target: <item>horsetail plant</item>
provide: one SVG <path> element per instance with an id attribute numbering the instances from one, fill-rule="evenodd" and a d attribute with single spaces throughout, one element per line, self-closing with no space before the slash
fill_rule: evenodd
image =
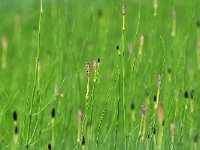
<path id="1" fill-rule="evenodd" d="M 190 110 L 192 114 L 194 111 L 194 89 L 190 91 L 190 100 L 191 98 L 190 103 Z"/>
<path id="2" fill-rule="evenodd" d="M 1 43 L 2 41 L 2 64 L 1 65 L 3 69 L 5 69 L 7 65 L 7 56 L 8 42 L 6 36 L 4 36 L 6 35 L 2 36 Z"/>
<path id="3" fill-rule="evenodd" d="M 194 150 L 197 150 L 198 148 L 198 144 L 197 146 L 198 142 L 198 137 L 199 139 L 198 134 L 199 133 L 195 133 L 193 137 L 194 145 Z"/>
<path id="4" fill-rule="evenodd" d="M 186 102 L 185 103 L 185 110 L 189 109 L 188 108 L 189 98 L 189 94 L 187 90 L 186 90 L 184 94 Z"/>
<path id="5" fill-rule="evenodd" d="M 86 100 L 88 100 L 89 96 L 89 92 L 90 78 L 90 66 L 89 62 L 86 62 L 86 67 L 87 81 L 87 85 L 86 96 Z"/>
<path id="6" fill-rule="evenodd" d="M 144 39 L 144 35 L 141 35 L 140 38 L 140 42 L 138 54 L 141 58 L 143 51 Z"/>
<path id="7" fill-rule="evenodd" d="M 13 113 L 14 129 L 14 133 L 13 140 L 13 147 L 15 147 L 15 148 L 12 149 L 16 149 L 16 145 L 17 145 L 18 141 L 18 130 L 17 119 L 18 119 L 16 110 L 14 110 Z"/>
<path id="8" fill-rule="evenodd" d="M 51 143 L 49 143 L 48 146 L 48 150 L 51 150 L 52 148 Z"/>
<path id="9" fill-rule="evenodd" d="M 197 23 L 197 56 L 198 66 L 199 71 L 200 69 L 200 20 L 197 20 L 196 25 Z"/>
<path id="10" fill-rule="evenodd" d="M 93 82 L 96 82 L 97 80 L 97 61 L 95 59 L 93 62 L 94 76 Z"/>
<path id="11" fill-rule="evenodd" d="M 161 82 L 161 75 L 158 75 L 157 82 L 157 89 L 156 102 L 155 109 L 157 109 L 159 101 L 160 94 Z"/>
<path id="12" fill-rule="evenodd" d="M 80 134 L 81 130 L 81 124 L 82 116 L 82 112 L 80 108 L 79 107 L 77 115 L 78 127 L 77 141 L 78 144 L 80 144 L 81 139 L 79 138 L 81 138 Z"/>
<path id="13" fill-rule="evenodd" d="M 123 106 L 123 110 L 124 116 L 123 114 L 124 120 L 124 135 L 126 134 L 126 130 L 125 132 L 126 126 L 126 110 L 125 106 L 126 108 L 125 103 L 126 105 L 125 98 L 125 64 L 124 60 L 125 50 L 125 23 L 126 9 L 126 5 L 124 4 L 122 4 L 122 61 L 121 59 L 122 65 L 121 64 L 122 68 L 122 96 Z M 126 146 L 126 143 L 125 144 Z"/>
<path id="14" fill-rule="evenodd" d="M 146 120 L 147 106 L 148 105 L 144 104 L 141 106 L 141 123 L 140 125 L 139 138 L 140 136 L 142 143 L 144 140 L 146 128 Z"/>
<path id="15" fill-rule="evenodd" d="M 131 102 L 130 109 L 131 107 L 131 120 L 133 124 L 135 121 L 135 106 L 134 102 Z"/>
<path id="16" fill-rule="evenodd" d="M 157 16 L 158 3 L 158 0 L 153 0 L 153 5 L 154 11 L 153 16 Z"/>
<path id="17" fill-rule="evenodd" d="M 85 150 L 86 149 L 85 144 L 85 138 L 86 137 L 82 136 L 82 141 L 81 142 L 82 146 L 82 150 Z"/>
<path id="18" fill-rule="evenodd" d="M 176 11 L 177 10 L 173 9 L 172 14 L 172 29 L 171 36 L 174 37 L 175 37 L 176 33 Z"/>
<path id="19" fill-rule="evenodd" d="M 55 128 L 55 119 L 56 111 L 54 107 L 51 109 L 51 122 L 52 136 L 52 147 L 54 147 L 55 141 L 55 130 L 54 132 Z"/>
<path id="20" fill-rule="evenodd" d="M 167 69 L 168 75 L 168 81 L 171 82 L 171 69 L 169 68 Z"/>
<path id="21" fill-rule="evenodd" d="M 158 116 L 159 129 L 158 134 L 158 138 L 157 149 L 159 150 L 163 149 L 161 148 L 162 144 L 163 131 L 164 119 L 164 113 L 163 104 L 159 103 L 158 106 L 157 114 Z"/>
<path id="22" fill-rule="evenodd" d="M 173 149 L 174 139 L 174 123 L 170 123 L 170 129 L 171 143 L 171 149 Z"/>

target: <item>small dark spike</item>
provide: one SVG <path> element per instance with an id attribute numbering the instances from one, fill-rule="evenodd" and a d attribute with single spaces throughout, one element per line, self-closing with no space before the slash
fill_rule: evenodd
<path id="1" fill-rule="evenodd" d="M 150 136 L 149 132 L 147 132 L 147 133 L 147 137 L 149 140 Z"/>
<path id="2" fill-rule="evenodd" d="M 55 108 L 53 107 L 51 111 L 51 117 L 54 118 L 55 118 Z"/>
<path id="3" fill-rule="evenodd" d="M 48 150 L 51 150 L 51 144 L 49 142 L 48 146 Z"/>
<path id="4" fill-rule="evenodd" d="M 198 134 L 197 133 L 195 134 L 194 135 L 193 139 L 196 144 L 198 141 Z"/>
<path id="5" fill-rule="evenodd" d="M 18 134 L 18 128 L 17 124 L 14 128 L 14 133 L 17 134 Z"/>
<path id="6" fill-rule="evenodd" d="M 119 50 L 119 45 L 116 45 L 116 49 Z"/>
<path id="7" fill-rule="evenodd" d="M 101 18 L 103 14 L 102 9 L 98 9 L 97 14 L 99 18 Z"/>
<path id="8" fill-rule="evenodd" d="M 100 58 L 98 58 L 98 63 L 100 63 Z"/>
<path id="9" fill-rule="evenodd" d="M 16 121 L 17 121 L 17 113 L 15 109 L 13 112 L 13 120 Z"/>
<path id="10" fill-rule="evenodd" d="M 188 97 L 188 90 L 187 92 L 186 90 L 184 95 L 187 100 Z"/>
<path id="11" fill-rule="evenodd" d="M 133 102 L 132 101 L 130 106 L 132 111 L 133 110 L 135 109 L 135 106 Z"/>
<path id="12" fill-rule="evenodd" d="M 158 101 L 157 100 L 157 96 L 155 94 L 154 96 L 153 99 L 154 97 L 154 102 Z"/>
<path id="13" fill-rule="evenodd" d="M 196 22 L 197 27 L 200 28 L 200 20 L 199 18 Z"/>
<path id="14" fill-rule="evenodd" d="M 155 135 L 156 133 L 156 128 L 154 126 L 152 129 L 153 134 Z"/>
<path id="15" fill-rule="evenodd" d="M 171 73 L 171 69 L 169 67 L 168 70 L 167 70 L 170 75 Z"/>
<path id="16" fill-rule="evenodd" d="M 190 93 L 190 98 L 193 99 L 194 97 L 194 89 L 192 89 Z"/>
<path id="17" fill-rule="evenodd" d="M 165 124 L 165 120 L 163 120 L 162 125 L 163 127 Z"/>
<path id="18" fill-rule="evenodd" d="M 81 141 L 82 145 L 85 145 L 85 138 L 86 137 L 82 136 L 82 143 Z"/>

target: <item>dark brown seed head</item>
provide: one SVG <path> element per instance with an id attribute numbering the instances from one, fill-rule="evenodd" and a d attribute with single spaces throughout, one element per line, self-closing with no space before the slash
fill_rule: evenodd
<path id="1" fill-rule="evenodd" d="M 156 129 L 153 125 L 152 130 L 152 131 L 155 136 L 156 132 Z"/>
<path id="2" fill-rule="evenodd" d="M 100 58 L 98 58 L 98 63 L 100 63 Z"/>
<path id="3" fill-rule="evenodd" d="M 116 49 L 119 50 L 119 45 L 116 45 Z"/>
<path id="4" fill-rule="evenodd" d="M 123 16 L 126 15 L 126 5 L 124 4 L 122 4 L 122 14 Z"/>
<path id="5" fill-rule="evenodd" d="M 51 111 L 51 117 L 54 118 L 55 118 L 55 108 L 53 107 Z"/>
<path id="6" fill-rule="evenodd" d="M 194 89 L 192 89 L 190 93 L 190 98 L 193 99 L 194 97 Z"/>
<path id="7" fill-rule="evenodd" d="M 197 143 L 198 141 L 198 134 L 196 132 L 193 137 L 194 142 Z"/>
<path id="8" fill-rule="evenodd" d="M 81 141 L 82 145 L 85 145 L 85 138 L 86 137 L 82 136 L 82 143 Z"/>
<path id="9" fill-rule="evenodd" d="M 157 100 L 157 96 L 155 94 L 153 98 L 154 100 L 155 103 Z"/>
<path id="10" fill-rule="evenodd" d="M 99 18 L 101 18 L 103 14 L 102 9 L 98 9 L 97 14 Z"/>
<path id="11" fill-rule="evenodd" d="M 165 120 L 162 121 L 162 126 L 166 125 L 165 124 Z"/>
<path id="12" fill-rule="evenodd" d="M 135 106 L 133 102 L 132 101 L 130 106 L 132 111 L 133 110 L 135 109 Z"/>
<path id="13" fill-rule="evenodd" d="M 184 95 L 186 99 L 187 99 L 189 95 L 188 94 L 188 90 L 187 92 L 186 90 Z"/>
<path id="14" fill-rule="evenodd" d="M 197 27 L 200 28 L 200 20 L 199 18 L 196 22 Z"/>
<path id="15" fill-rule="evenodd" d="M 17 121 L 17 113 L 15 109 L 13 112 L 13 120 L 16 121 Z"/>
<path id="16" fill-rule="evenodd" d="M 171 69 L 169 67 L 167 70 L 170 75 L 171 73 Z"/>
<path id="17" fill-rule="evenodd" d="M 14 128 L 14 133 L 17 134 L 18 134 L 18 128 L 17 124 Z"/>
<path id="18" fill-rule="evenodd" d="M 51 144 L 49 142 L 48 146 L 48 150 L 51 150 Z"/>

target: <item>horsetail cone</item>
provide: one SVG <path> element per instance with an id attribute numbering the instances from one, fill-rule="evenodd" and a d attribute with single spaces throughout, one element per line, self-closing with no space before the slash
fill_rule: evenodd
<path id="1" fill-rule="evenodd" d="M 123 18 L 122 30 L 124 33 L 125 29 L 125 21 L 126 9 L 126 5 L 124 3 L 122 6 L 122 20 Z"/>

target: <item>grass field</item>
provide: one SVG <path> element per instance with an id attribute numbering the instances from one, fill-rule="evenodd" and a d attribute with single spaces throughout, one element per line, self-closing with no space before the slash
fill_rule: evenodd
<path id="1" fill-rule="evenodd" d="M 128 0 L 124 1 L 102 0 L 0 0 L 0 132 L 0 149 L 33 149 L 37 150 L 50 149 L 58 150 L 63 149 L 120 149 L 143 149 L 148 150 L 155 149 L 162 150 L 182 149 L 186 150 L 191 149 L 198 150 L 200 125 L 199 115 L 200 107 L 200 0 Z"/>

